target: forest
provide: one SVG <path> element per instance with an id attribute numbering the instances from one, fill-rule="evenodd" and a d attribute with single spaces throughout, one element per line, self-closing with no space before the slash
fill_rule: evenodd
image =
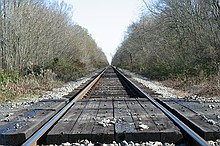
<path id="1" fill-rule="evenodd" d="M 61 60 L 67 62 L 76 62 L 86 67 L 89 67 L 101 64 L 106 64 L 106 59 L 103 53 L 86 29 L 74 24 L 71 18 L 71 14 L 72 8 L 63 2 L 59 3 L 57 1 L 37 0 L 0 0 L 0 6 L 1 10 L 0 13 L 1 17 L 0 24 L 0 44 L 1 48 L 0 52 L 0 68 L 3 70 L 18 70 L 20 71 L 31 65 L 39 65 L 44 67 L 57 60 Z"/>
<path id="2" fill-rule="evenodd" d="M 68 5 L 64 2 L 54 0 L 50 1 L 46 0 L 0 0 L 0 77 L 0 83 L 1 87 L 0 100 L 4 101 L 5 95 L 17 96 L 17 93 L 23 92 L 25 95 L 27 90 L 26 88 L 31 83 L 29 78 L 32 74 L 32 79 L 46 78 L 46 74 L 52 74 L 47 76 L 49 78 L 53 78 L 52 73 L 57 80 L 68 81 L 78 78 L 84 74 L 105 66 L 108 64 L 106 57 L 101 48 L 98 47 L 95 41 L 89 33 L 88 30 L 74 23 L 72 16 L 73 11 L 72 6 Z"/>
<path id="3" fill-rule="evenodd" d="M 152 79 L 162 80 L 173 79 L 179 79 L 186 83 L 188 81 L 196 83 L 206 80 L 212 81 L 214 88 L 219 94 L 220 84 L 220 26 L 220 0 L 183 0 L 179 1 L 175 0 L 159 0 L 150 6 L 146 2 L 145 9 L 144 7 L 145 13 L 140 17 L 138 21 L 133 23 L 128 27 L 123 41 L 117 49 L 116 53 L 113 58 L 112 63 L 113 65 L 133 71 L 144 75 Z"/>

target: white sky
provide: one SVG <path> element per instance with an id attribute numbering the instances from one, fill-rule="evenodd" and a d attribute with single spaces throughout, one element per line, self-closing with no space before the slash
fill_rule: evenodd
<path id="1" fill-rule="evenodd" d="M 112 54 L 113 56 L 115 52 L 117 47 L 123 41 L 124 33 L 129 25 L 130 24 L 138 19 L 141 13 L 141 7 L 143 4 L 142 0 L 63 0 L 67 3 L 73 5 L 73 21 L 83 27 L 87 29 L 97 44 L 103 51 L 107 57 L 108 61 L 111 62 Z"/>

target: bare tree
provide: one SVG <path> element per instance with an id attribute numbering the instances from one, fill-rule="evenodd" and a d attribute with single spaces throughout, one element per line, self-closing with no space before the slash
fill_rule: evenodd
<path id="1" fill-rule="evenodd" d="M 198 1 L 196 0 L 183 0 L 179 1 L 173 0 L 160 0 L 151 7 L 145 4 L 151 13 L 151 15 L 147 14 L 141 17 L 139 21 L 129 26 L 125 39 L 119 47 L 114 57 L 113 64 L 121 66 L 138 71 L 141 71 L 153 77 L 159 77 L 163 76 L 167 77 L 172 76 L 177 76 L 181 75 L 186 77 L 189 76 L 196 76 L 201 71 L 205 72 L 207 75 L 216 74 L 218 69 L 217 65 L 220 61 L 220 57 L 219 20 L 219 0 Z M 132 64 L 128 63 L 131 57 L 132 55 Z M 127 62 L 123 62 L 122 60 L 127 60 Z"/>
<path id="2" fill-rule="evenodd" d="M 55 58 L 68 62 L 72 61 L 81 63 L 89 68 L 95 66 L 101 62 L 107 64 L 107 59 L 101 55 L 103 53 L 89 34 L 87 30 L 77 25 L 74 25 L 71 19 L 72 7 L 63 2 L 53 1 L 52 3 L 45 0 L 14 0 L 10 1 L 6 0 L 0 0 L 0 44 L 1 48 L 0 59 L 0 68 L 4 70 L 19 70 L 21 71 L 30 64 L 38 66 L 46 67 L 53 62 Z M 101 56 L 98 58 L 93 61 L 96 55 Z"/>

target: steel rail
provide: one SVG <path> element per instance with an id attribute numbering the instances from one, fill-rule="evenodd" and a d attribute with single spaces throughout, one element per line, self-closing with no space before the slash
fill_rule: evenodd
<path id="1" fill-rule="evenodd" d="M 195 141 L 197 145 L 205 146 L 209 146 L 207 142 L 201 137 L 185 124 L 174 115 L 170 112 L 168 110 L 155 100 L 148 94 L 141 89 L 131 81 L 124 75 L 123 75 L 121 71 L 120 71 L 114 67 L 113 67 L 116 71 L 118 73 L 134 88 L 137 92 L 145 97 L 147 97 L 151 103 L 152 103 L 157 107 L 166 115 L 175 123 L 194 140 L 194 143 Z"/>
<path id="2" fill-rule="evenodd" d="M 33 135 L 23 144 L 21 145 L 24 146 L 35 146 L 37 145 L 37 141 L 43 136 L 46 131 L 51 128 L 54 124 L 55 123 L 69 110 L 67 109 L 70 109 L 72 105 L 82 98 L 83 98 L 83 97 L 91 88 L 92 87 L 93 87 L 103 74 L 107 68 L 108 67 L 104 68 L 102 72 L 90 83 L 72 100 L 62 109 L 51 119 Z"/>

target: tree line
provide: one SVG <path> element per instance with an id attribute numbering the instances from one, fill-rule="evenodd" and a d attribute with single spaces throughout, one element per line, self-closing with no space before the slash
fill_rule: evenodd
<path id="1" fill-rule="evenodd" d="M 139 20 L 133 23 L 128 27 L 123 41 L 118 48 L 113 58 L 112 63 L 114 65 L 144 74 L 151 78 L 164 79 L 172 77 L 189 77 L 201 75 L 206 76 L 220 75 L 220 7 L 220 0 L 180 0 L 182 1 L 174 0 L 159 0 L 150 6 L 146 4 L 147 13 L 143 14 Z"/>
<path id="2" fill-rule="evenodd" d="M 31 66 L 38 66 L 45 67 L 49 65 L 54 64 L 60 61 L 77 64 L 84 68 L 88 69 L 95 68 L 107 65 L 107 60 L 104 54 L 86 29 L 76 24 L 72 20 L 72 7 L 63 2 L 43 0 L 0 0 L 0 70 L 17 70 L 21 71 Z"/>

